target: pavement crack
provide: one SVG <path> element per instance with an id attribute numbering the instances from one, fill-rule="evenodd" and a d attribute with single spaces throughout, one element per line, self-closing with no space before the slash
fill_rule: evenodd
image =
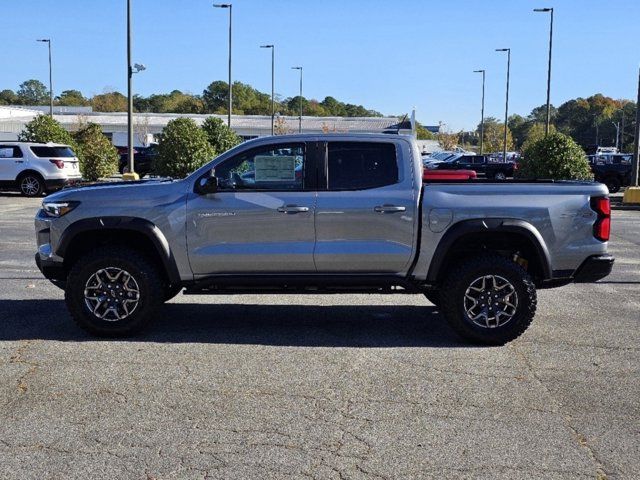
<path id="1" fill-rule="evenodd" d="M 595 467 L 595 476 L 597 480 L 605 480 L 607 477 L 603 463 L 599 458 L 593 448 L 589 443 L 586 436 L 580 433 L 577 428 L 573 425 L 573 418 L 566 410 L 562 403 L 547 386 L 543 380 L 536 372 L 528 357 L 513 344 L 508 345 L 522 361 L 534 379 L 539 383 L 541 387 L 553 401 L 554 406 L 552 406 L 553 411 L 561 417 L 563 422 L 574 438 L 579 447 L 585 451 Z"/>
<path id="2" fill-rule="evenodd" d="M 28 366 L 28 369 L 17 379 L 17 389 L 20 394 L 26 393 L 28 389 L 28 381 L 29 377 L 35 374 L 39 366 L 37 362 L 30 361 L 25 358 L 26 351 L 33 341 L 29 340 L 22 340 L 20 343 L 14 354 L 9 358 L 9 363 L 14 364 L 18 364 Z"/>

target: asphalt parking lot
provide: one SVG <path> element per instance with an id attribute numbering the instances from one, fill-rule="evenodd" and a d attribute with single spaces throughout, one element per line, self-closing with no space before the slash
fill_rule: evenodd
<path id="1" fill-rule="evenodd" d="M 472 478 L 639 478 L 640 467 L 640 211 L 614 211 L 611 250 L 617 259 L 613 274 L 600 283 L 540 291 L 538 315 L 525 336 L 503 348 L 478 348 L 459 342 L 430 302 L 419 296 L 179 296 L 162 309 L 152 330 L 128 341 L 95 340 L 76 328 L 65 309 L 62 292 L 41 277 L 34 264 L 33 216 L 40 201 L 0 193 L 0 479 L 89 478 L 132 479 L 207 478 L 242 479 L 285 478 L 340 479 Z"/>

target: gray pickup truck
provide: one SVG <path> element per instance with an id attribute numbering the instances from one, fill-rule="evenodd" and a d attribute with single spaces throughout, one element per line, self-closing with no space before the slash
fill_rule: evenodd
<path id="1" fill-rule="evenodd" d="M 271 293 L 374 293 L 423 294 L 438 307 L 456 332 L 473 343 L 502 344 L 521 335 L 532 321 L 536 308 L 536 289 L 562 286 L 570 282 L 591 282 L 607 276 L 612 269 L 613 257 L 607 254 L 610 224 L 608 190 L 601 184 L 585 182 L 423 182 L 421 156 L 413 138 L 397 135 L 364 135 L 328 134 L 267 137 L 249 141 L 229 150 L 184 179 L 101 184 L 64 190 L 46 198 L 36 217 L 37 265 L 46 277 L 65 290 L 66 304 L 76 322 L 94 335 L 122 336 L 138 331 L 152 320 L 157 307 L 180 292 L 202 294 Z"/>

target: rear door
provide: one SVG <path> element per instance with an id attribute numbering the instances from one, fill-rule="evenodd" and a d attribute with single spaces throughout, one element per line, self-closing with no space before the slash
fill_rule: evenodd
<path id="1" fill-rule="evenodd" d="M 402 142 L 386 141 L 327 141 L 323 175 L 319 180 L 326 189 L 318 191 L 315 221 L 316 232 L 315 263 L 319 273 L 335 272 L 352 274 L 365 273 L 401 273 L 409 269 L 413 250 L 418 189 L 414 182 L 410 148 Z"/>
<path id="2" fill-rule="evenodd" d="M 224 161 L 215 167 L 215 175 L 220 185 L 216 193 L 203 195 L 193 192 L 189 194 L 187 205 L 187 238 L 189 258 L 193 273 L 197 276 L 216 274 L 271 274 L 315 273 L 313 254 L 315 240 L 314 217 L 316 201 L 315 183 L 316 171 L 309 145 L 303 142 L 273 144 L 244 151 Z"/>
<path id="3" fill-rule="evenodd" d="M 9 181 L 13 182 L 21 171 L 24 160 L 21 149 L 17 146 L 0 144 L 0 181 L 6 182 Z"/>

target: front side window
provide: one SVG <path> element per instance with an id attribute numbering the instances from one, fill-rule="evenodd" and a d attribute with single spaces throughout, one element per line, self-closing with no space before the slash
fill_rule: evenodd
<path id="1" fill-rule="evenodd" d="M 215 175 L 218 180 L 218 188 L 223 191 L 252 190 L 266 190 L 289 191 L 304 190 L 304 182 L 305 150 L 304 144 L 281 144 L 261 148 L 251 149 L 225 161 L 215 168 Z"/>
<path id="2" fill-rule="evenodd" d="M 376 188 L 394 184 L 398 182 L 399 176 L 398 167 L 396 159 L 396 148 L 394 143 L 350 142 L 328 142 L 328 186 L 330 190 L 356 190 Z"/>
<path id="3" fill-rule="evenodd" d="M 37 157 L 44 158 L 71 158 L 75 157 L 75 155 L 71 148 L 64 146 L 33 146 L 29 148 Z"/>

